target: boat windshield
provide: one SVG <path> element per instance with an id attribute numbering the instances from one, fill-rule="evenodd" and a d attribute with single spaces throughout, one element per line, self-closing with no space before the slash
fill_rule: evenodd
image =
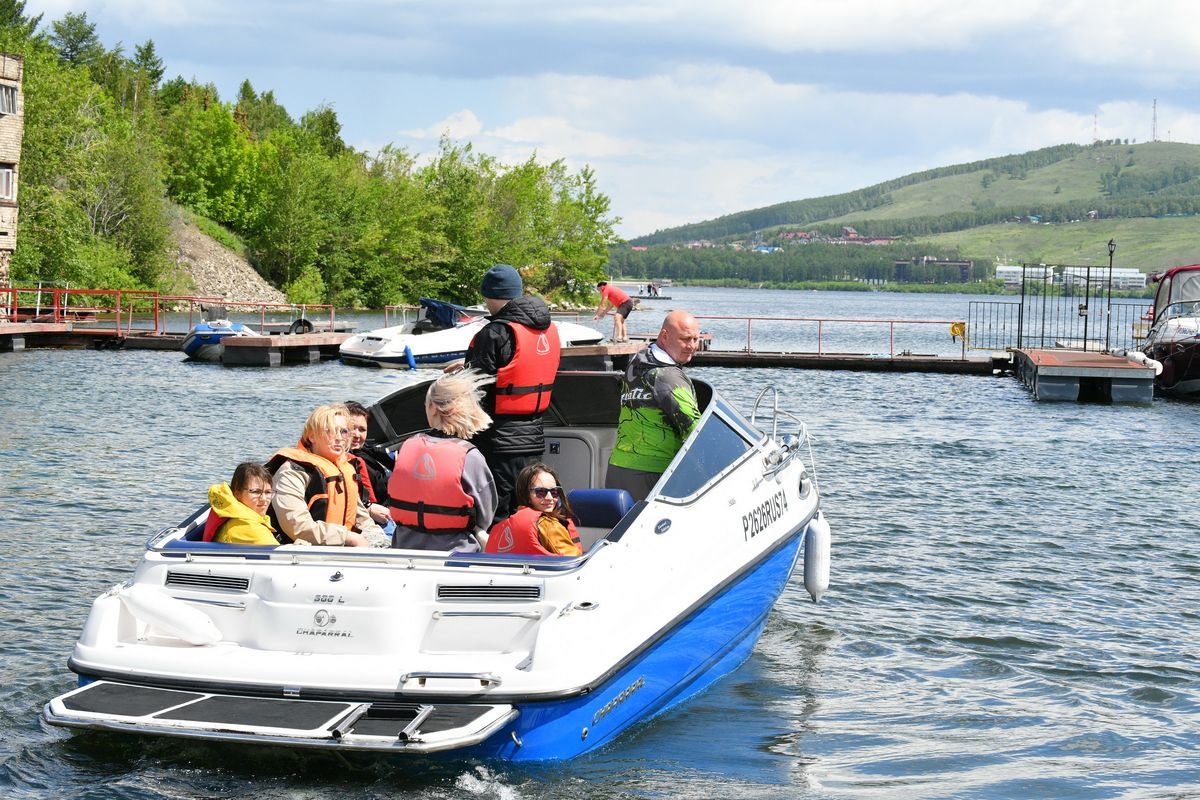
<path id="1" fill-rule="evenodd" d="M 1163 278 L 1156 293 L 1155 302 L 1155 317 L 1156 321 L 1169 314 L 1168 307 L 1180 303 L 1188 303 L 1200 301 L 1200 269 L 1189 269 L 1179 270 Z"/>
<path id="2" fill-rule="evenodd" d="M 695 431 L 673 463 L 670 473 L 658 494 L 663 497 L 682 501 L 695 496 L 737 464 L 762 436 L 723 402 L 719 401 L 711 413 L 702 418 L 700 428 Z"/>
<path id="3" fill-rule="evenodd" d="M 1157 314 L 1156 320 L 1161 321 L 1181 317 L 1193 317 L 1200 316 L 1200 300 L 1195 301 L 1176 302 L 1169 305 Z"/>

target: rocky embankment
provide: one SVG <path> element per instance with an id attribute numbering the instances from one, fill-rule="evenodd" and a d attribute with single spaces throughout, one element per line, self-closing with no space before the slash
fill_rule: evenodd
<path id="1" fill-rule="evenodd" d="M 178 268 L 185 283 L 189 281 L 192 285 L 188 292 L 200 297 L 221 298 L 232 303 L 237 301 L 281 303 L 286 302 L 285 295 L 262 278 L 244 257 L 232 251 L 183 218 L 176 218 L 172 225 Z"/>

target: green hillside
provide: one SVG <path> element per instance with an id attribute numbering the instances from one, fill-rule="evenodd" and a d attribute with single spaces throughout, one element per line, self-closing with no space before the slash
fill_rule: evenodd
<path id="1" fill-rule="evenodd" d="M 901 244 L 932 246 L 980 261 L 1074 263 L 1107 263 L 1106 241 L 1111 238 L 1118 240 L 1118 263 L 1150 270 L 1200 259 L 1200 145 L 1162 142 L 1131 144 L 1112 142 L 1087 146 L 1066 145 L 916 173 L 852 192 L 774 205 L 662 231 L 632 240 L 629 244 L 654 246 L 704 239 L 722 243 L 754 238 L 770 243 L 780 231 L 801 229 L 835 236 L 844 224 L 854 226 L 862 235 L 899 237 Z M 1036 215 L 1042 224 L 1012 220 Z"/>

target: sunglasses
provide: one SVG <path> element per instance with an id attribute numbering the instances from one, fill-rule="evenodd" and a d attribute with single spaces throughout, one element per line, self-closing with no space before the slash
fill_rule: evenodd
<path id="1" fill-rule="evenodd" d="M 548 496 L 558 499 L 562 497 L 563 491 L 562 487 L 535 487 L 530 491 L 539 499 L 544 499 Z"/>

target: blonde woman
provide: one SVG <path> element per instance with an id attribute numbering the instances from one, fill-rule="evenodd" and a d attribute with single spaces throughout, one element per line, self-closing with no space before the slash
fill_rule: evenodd
<path id="1" fill-rule="evenodd" d="M 360 502 L 355 472 L 347 458 L 350 439 L 347 408 L 340 404 L 319 406 L 309 416 L 297 447 L 280 449 L 267 463 L 267 469 L 273 473 L 272 488 L 274 493 L 270 513 L 276 528 L 290 540 L 319 545 L 386 546 L 386 537 Z"/>
<path id="2" fill-rule="evenodd" d="M 388 486 L 390 512 L 396 524 L 392 547 L 403 549 L 474 552 L 480 549 L 479 534 L 487 529 L 497 506 L 497 494 L 493 476 L 481 452 L 467 441 L 492 423 L 480 405 L 481 386 L 492 379 L 471 369 L 452 374 L 444 375 L 431 384 L 426 394 L 425 409 L 431 432 L 417 434 L 406 440 L 398 452 Z"/>

